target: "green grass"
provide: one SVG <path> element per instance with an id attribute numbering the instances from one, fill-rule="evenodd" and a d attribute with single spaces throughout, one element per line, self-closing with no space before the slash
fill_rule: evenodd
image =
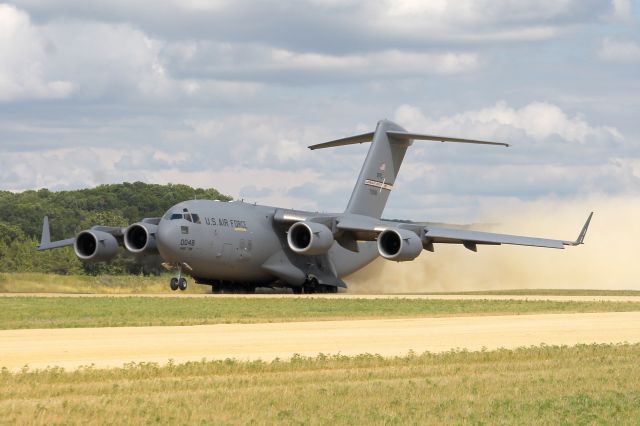
<path id="1" fill-rule="evenodd" d="M 223 298 L 213 297 L 191 298 L 133 297 L 29 297 L 18 296 L 0 298 L 0 329 L 132 326 L 214 324 L 223 323 L 244 323 L 383 318 L 477 315 L 496 315 L 515 314 L 640 311 L 640 302 L 570 302 L 507 300 L 428 300 L 396 298 L 392 299 L 288 298 Z"/>
<path id="2" fill-rule="evenodd" d="M 156 293 L 170 293 L 169 282 L 171 275 L 153 276 L 146 277 L 129 275 L 117 276 L 110 276 L 106 275 L 96 276 L 72 275 L 60 275 L 36 273 L 0 273 L 0 293 L 59 293 L 82 294 L 133 294 Z M 210 286 L 195 285 L 191 279 L 189 283 L 188 293 L 200 293 L 211 292 Z"/>
<path id="3" fill-rule="evenodd" d="M 477 291 L 438 293 L 422 293 L 433 295 L 443 294 L 464 295 L 496 295 L 551 296 L 640 296 L 640 291 L 636 290 L 606 290 L 584 289 L 515 289 L 513 290 L 499 290 Z"/>
<path id="4" fill-rule="evenodd" d="M 102 370 L 85 368 L 71 373 L 58 369 L 12 374 L 5 370 L 0 375 L 0 423 L 16 424 L 286 424 L 636 424 L 640 416 L 640 369 L 636 367 L 640 354 L 640 345 L 582 345 L 574 347 L 540 347 L 484 352 L 456 352 L 416 355 L 388 359 L 373 355 L 352 357 L 326 356 L 269 362 L 205 361 L 162 367 L 152 364 L 132 364 L 120 369 Z"/>
<path id="5" fill-rule="evenodd" d="M 61 275 L 37 273 L 0 273 L 0 293 L 54 293 L 87 294 L 142 294 L 171 293 L 168 283 L 172 275 L 168 274 L 148 277 L 127 275 L 121 276 L 110 276 L 106 275 L 96 276 L 73 275 L 69 276 Z M 628 290 L 594 290 L 546 289 L 516 289 L 510 290 L 472 291 L 466 292 L 427 292 L 419 294 L 437 295 L 444 294 L 475 295 L 521 295 L 544 296 L 548 295 L 587 296 L 640 296 L 640 291 Z M 187 293 L 210 293 L 212 289 L 208 286 L 195 284 L 190 278 Z"/>

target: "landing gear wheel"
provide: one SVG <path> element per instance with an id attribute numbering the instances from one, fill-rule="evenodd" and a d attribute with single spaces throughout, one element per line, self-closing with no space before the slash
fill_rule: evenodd
<path id="1" fill-rule="evenodd" d="M 179 287 L 178 279 L 174 277 L 175 278 L 171 278 L 170 283 L 170 287 L 172 291 L 176 291 Z"/>
<path id="2" fill-rule="evenodd" d="M 182 291 L 186 290 L 187 288 L 187 280 L 184 278 L 180 278 L 178 281 L 178 288 Z"/>
<path id="3" fill-rule="evenodd" d="M 307 279 L 303 286 L 305 295 L 306 294 L 312 294 L 317 292 L 318 290 L 318 280 L 314 277 L 312 277 Z"/>

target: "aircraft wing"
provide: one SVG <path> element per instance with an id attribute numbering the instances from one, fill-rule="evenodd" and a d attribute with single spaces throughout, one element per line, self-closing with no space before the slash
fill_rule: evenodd
<path id="1" fill-rule="evenodd" d="M 39 251 L 59 248 L 74 245 L 76 238 L 72 238 L 51 242 L 50 229 L 48 216 L 45 216 L 43 220 L 43 224 L 40 244 L 38 247 Z M 93 230 L 109 233 L 110 234 L 117 238 L 123 237 L 123 228 L 119 227 L 101 226 L 98 225 L 91 228 Z M 155 218 L 150 219 L 144 219 L 147 220 L 154 220 Z"/>
<path id="2" fill-rule="evenodd" d="M 441 225 L 435 226 L 411 223 L 374 222 L 370 220 L 361 220 L 357 217 L 345 217 L 340 219 L 337 228 L 343 232 L 352 234 L 357 240 L 375 240 L 380 232 L 390 228 L 399 228 L 413 231 L 421 238 L 424 248 L 433 252 L 433 244 L 461 244 L 473 251 L 477 251 L 477 245 L 499 245 L 503 244 L 529 246 L 562 249 L 567 245 L 575 246 L 583 243 L 585 236 L 593 214 L 593 211 L 588 217 L 577 239 L 572 241 L 493 233 L 457 228 L 449 228 Z"/>
<path id="3" fill-rule="evenodd" d="M 303 215 L 302 212 L 279 210 L 273 218 L 277 222 L 290 224 L 299 221 L 308 221 L 322 223 L 334 230 L 334 234 L 338 243 L 351 250 L 358 251 L 354 241 L 375 241 L 380 233 L 387 229 L 396 228 L 409 230 L 417 234 L 421 238 L 424 249 L 434 251 L 433 244 L 460 244 L 472 251 L 477 251 L 477 245 L 500 245 L 504 244 L 562 249 L 567 245 L 574 246 L 582 244 L 592 217 L 593 211 L 588 217 L 577 239 L 572 241 L 486 232 L 467 229 L 463 227 L 449 227 L 443 224 L 385 221 L 361 215 L 350 214 L 334 215 Z"/>
<path id="4" fill-rule="evenodd" d="M 477 244 L 494 245 L 508 244 L 562 249 L 569 242 L 560 240 L 502 234 L 477 231 L 442 228 L 425 228 L 423 241 L 430 243 L 445 243 L 462 244 L 474 251 Z"/>
<path id="5" fill-rule="evenodd" d="M 452 243 L 462 244 L 467 248 L 476 252 L 476 244 L 498 245 L 505 244 L 563 249 L 565 245 L 575 246 L 583 244 L 593 213 L 591 212 L 581 230 L 580 233 L 575 241 L 560 240 L 504 234 L 493 233 L 462 229 L 453 229 L 441 227 L 428 227 L 424 228 L 423 244 L 425 247 L 430 244 L 437 243 Z"/>

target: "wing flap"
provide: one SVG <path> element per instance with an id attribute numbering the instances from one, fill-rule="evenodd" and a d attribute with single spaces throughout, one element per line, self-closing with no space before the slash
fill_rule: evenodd
<path id="1" fill-rule="evenodd" d="M 565 242 L 561 240 L 557 240 L 541 238 L 492 233 L 477 231 L 442 228 L 425 228 L 424 241 L 432 243 L 448 243 L 468 245 L 471 247 L 475 244 L 482 244 L 497 245 L 504 244 L 528 246 L 564 249 Z"/>

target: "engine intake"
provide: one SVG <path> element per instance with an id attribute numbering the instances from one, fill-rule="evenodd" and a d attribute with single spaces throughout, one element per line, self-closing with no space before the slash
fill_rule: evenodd
<path id="1" fill-rule="evenodd" d="M 112 259 L 116 256 L 118 249 L 118 242 L 114 236 L 105 232 L 93 230 L 86 230 L 79 233 L 76 237 L 74 244 L 74 250 L 77 257 L 84 261 L 95 262 L 108 261 Z"/>
<path id="2" fill-rule="evenodd" d="M 157 225 L 141 222 L 129 226 L 124 233 L 124 245 L 129 252 L 136 254 L 158 254 L 156 239 Z"/>
<path id="3" fill-rule="evenodd" d="M 297 253 L 307 255 L 317 255 L 326 253 L 331 247 L 334 241 L 333 235 L 330 229 L 324 225 L 313 222 L 297 222 L 290 227 L 288 232 L 287 239 L 290 249 Z"/>
<path id="4" fill-rule="evenodd" d="M 386 259 L 400 262 L 403 261 L 410 261 L 416 258 L 421 252 L 423 248 L 420 238 L 414 232 L 403 229 L 394 228 L 387 229 L 378 235 L 377 244 L 380 255 Z"/>

